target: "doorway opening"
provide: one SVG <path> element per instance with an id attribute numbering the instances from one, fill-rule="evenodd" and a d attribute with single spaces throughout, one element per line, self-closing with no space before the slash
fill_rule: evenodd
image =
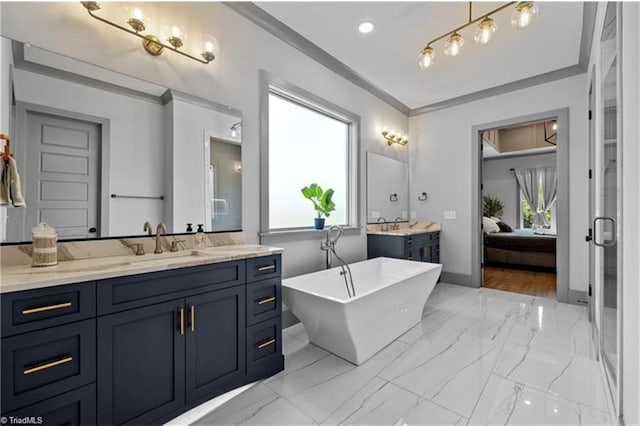
<path id="1" fill-rule="evenodd" d="M 481 132 L 482 142 L 482 173 L 483 225 L 483 281 L 484 287 L 553 299 L 557 298 L 556 254 L 557 220 L 557 127 L 557 116 L 551 119 L 491 129 Z"/>
<path id="2" fill-rule="evenodd" d="M 568 136 L 569 114 L 568 107 L 479 125 L 473 127 L 472 175 L 474 179 L 472 205 L 472 229 L 475 243 L 472 249 L 472 282 L 476 287 L 491 286 L 507 291 L 519 291 L 541 297 L 554 298 L 562 302 L 570 302 L 570 296 L 577 299 L 577 292 L 569 291 L 569 140 Z M 501 232 L 503 236 L 507 234 L 516 235 L 512 240 L 496 241 L 485 251 L 486 235 L 500 233 L 500 226 L 506 225 L 517 232 Z M 489 205 L 497 198 L 502 204 L 504 217 L 484 215 L 484 195 L 490 196 Z M 494 191 L 483 178 L 492 166 L 502 177 L 502 190 Z M 496 280 L 507 283 L 500 286 L 495 285 Z M 489 225 L 497 232 L 486 232 Z"/>

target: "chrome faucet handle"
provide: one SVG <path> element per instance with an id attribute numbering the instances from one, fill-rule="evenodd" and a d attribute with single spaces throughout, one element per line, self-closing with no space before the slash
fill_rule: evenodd
<path id="1" fill-rule="evenodd" d="M 144 248 L 144 244 L 142 243 L 133 243 L 126 245 L 130 248 L 134 250 L 135 255 L 144 255 L 145 253 Z"/>
<path id="2" fill-rule="evenodd" d="M 179 250 L 178 244 L 183 243 L 186 241 L 184 240 L 174 240 L 172 241 L 171 242 L 171 246 L 170 251 L 173 252 L 178 252 Z"/>

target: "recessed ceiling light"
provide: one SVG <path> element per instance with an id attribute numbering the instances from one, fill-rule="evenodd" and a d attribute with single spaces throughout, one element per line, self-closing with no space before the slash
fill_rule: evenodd
<path id="1" fill-rule="evenodd" d="M 365 34 L 370 32 L 374 29 L 374 25 L 373 23 L 369 21 L 364 21 L 366 22 L 362 22 L 358 27 L 358 29 L 361 33 Z"/>

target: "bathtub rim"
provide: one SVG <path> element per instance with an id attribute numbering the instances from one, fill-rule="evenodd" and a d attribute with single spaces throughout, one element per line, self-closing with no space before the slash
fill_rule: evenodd
<path id="1" fill-rule="evenodd" d="M 341 267 L 334 267 L 334 268 L 317 271 L 284 279 L 282 281 L 282 288 L 291 289 L 297 291 L 337 303 L 344 304 L 354 303 L 360 299 L 406 280 L 413 278 L 417 276 L 440 268 L 440 274 L 442 270 L 442 264 L 436 263 L 412 261 L 410 260 L 386 257 L 376 257 L 378 258 L 368 259 L 362 261 L 349 264 L 351 266 L 364 263 L 377 261 L 390 260 L 394 262 L 411 262 L 417 266 L 421 266 L 425 269 L 403 276 L 401 280 L 395 281 L 358 295 L 354 298 L 340 299 L 320 293 L 315 291 L 311 291 L 288 285 L 287 281 L 294 279 L 299 279 L 305 276 L 312 275 L 318 275 Z"/>

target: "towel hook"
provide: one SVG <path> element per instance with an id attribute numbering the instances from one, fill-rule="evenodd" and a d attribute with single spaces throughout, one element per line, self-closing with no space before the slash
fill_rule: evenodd
<path id="1" fill-rule="evenodd" d="M 428 198 L 428 196 L 426 192 L 423 192 L 418 196 L 418 200 L 421 201 L 426 201 Z"/>

